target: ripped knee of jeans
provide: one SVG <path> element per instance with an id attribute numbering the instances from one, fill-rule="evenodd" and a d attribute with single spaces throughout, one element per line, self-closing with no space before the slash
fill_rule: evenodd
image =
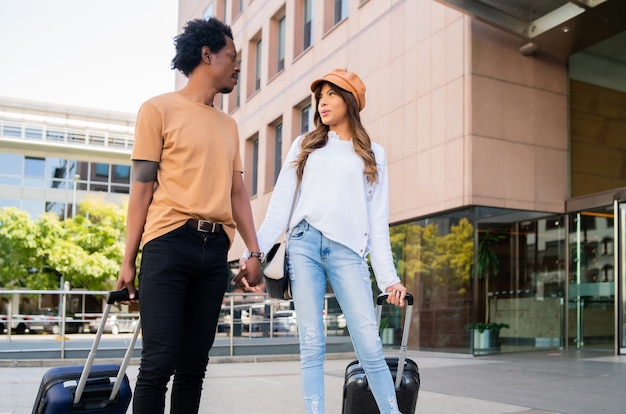
<path id="1" fill-rule="evenodd" d="M 312 395 L 306 399 L 310 400 L 310 404 L 311 410 L 313 413 L 317 414 L 321 411 L 319 411 L 320 403 L 320 396 L 316 395 Z"/>
<path id="2" fill-rule="evenodd" d="M 310 325 L 307 325 L 304 334 L 304 342 L 309 346 L 313 345 L 313 341 L 318 337 L 317 332 L 314 326 Z"/>

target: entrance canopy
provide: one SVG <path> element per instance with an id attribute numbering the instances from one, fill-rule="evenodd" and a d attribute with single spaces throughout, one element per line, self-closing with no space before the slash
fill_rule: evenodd
<path id="1" fill-rule="evenodd" d="M 613 36 L 626 31 L 626 8 L 623 0 L 455 0 L 436 0 L 441 3 L 447 5 L 486 23 L 518 36 L 521 38 L 520 49 L 521 54 L 531 54 L 540 49 L 564 58 Z M 626 46 L 622 46 L 622 53 L 626 53 Z"/>

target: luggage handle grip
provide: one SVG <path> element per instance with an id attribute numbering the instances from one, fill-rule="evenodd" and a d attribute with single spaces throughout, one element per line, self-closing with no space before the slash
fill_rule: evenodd
<path id="1" fill-rule="evenodd" d="M 390 293 L 386 292 L 381 294 L 377 297 L 377 305 L 382 305 L 389 295 L 389 294 Z M 406 303 L 410 306 L 412 306 L 414 301 L 413 295 L 407 292 L 405 298 Z"/>
<path id="2" fill-rule="evenodd" d="M 112 291 L 108 293 L 107 300 L 107 304 L 111 305 L 117 302 L 130 301 L 131 299 L 130 300 L 128 289 L 124 288 L 124 289 L 116 291 Z M 135 300 L 138 296 L 138 291 L 136 291 L 135 296 Z"/>

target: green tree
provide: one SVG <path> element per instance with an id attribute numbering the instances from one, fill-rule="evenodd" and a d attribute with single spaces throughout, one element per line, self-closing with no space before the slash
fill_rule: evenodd
<path id="1" fill-rule="evenodd" d="M 3 252 L 0 258 L 0 281 L 3 287 L 11 288 L 22 287 L 33 289 L 55 289 L 59 287 L 59 279 L 61 275 L 69 282 L 72 288 L 84 288 L 90 290 L 109 290 L 113 288 L 117 279 L 124 248 L 125 207 L 91 198 L 80 203 L 79 213 L 73 218 L 62 221 L 56 215 L 47 213 L 33 221 L 26 213 L 16 209 L 0 209 L 0 246 Z"/>
<path id="2" fill-rule="evenodd" d="M 37 224 L 33 222 L 27 212 L 11 207 L 0 208 L 0 282 L 1 286 L 9 289 L 28 286 L 30 274 L 27 269 L 35 265 L 37 258 L 41 255 L 40 245 L 38 239 L 38 231 Z"/>

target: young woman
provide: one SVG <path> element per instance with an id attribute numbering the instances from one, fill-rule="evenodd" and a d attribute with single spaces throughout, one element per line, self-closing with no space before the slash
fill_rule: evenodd
<path id="1" fill-rule="evenodd" d="M 324 373 L 325 341 L 323 321 L 324 296 L 328 279 L 344 314 L 357 357 L 366 372 L 369 384 L 381 413 L 399 413 L 393 381 L 384 357 L 372 300 L 373 296 L 366 258 L 369 254 L 378 286 L 381 291 L 390 293 L 387 302 L 403 307 L 406 289 L 400 282 L 394 267 L 389 239 L 388 220 L 388 184 L 384 149 L 372 142 L 361 122 L 359 113 L 365 106 L 365 85 L 356 74 L 337 68 L 311 84 L 316 103 L 315 130 L 294 140 L 276 184 L 265 219 L 257 235 L 261 250 L 267 252 L 287 228 L 290 280 L 299 331 L 302 386 L 306 411 L 310 414 L 324 413 Z M 297 197 L 291 220 L 287 223 L 294 196 Z M 236 280 L 245 276 L 245 259 L 242 259 L 242 271 Z"/>

